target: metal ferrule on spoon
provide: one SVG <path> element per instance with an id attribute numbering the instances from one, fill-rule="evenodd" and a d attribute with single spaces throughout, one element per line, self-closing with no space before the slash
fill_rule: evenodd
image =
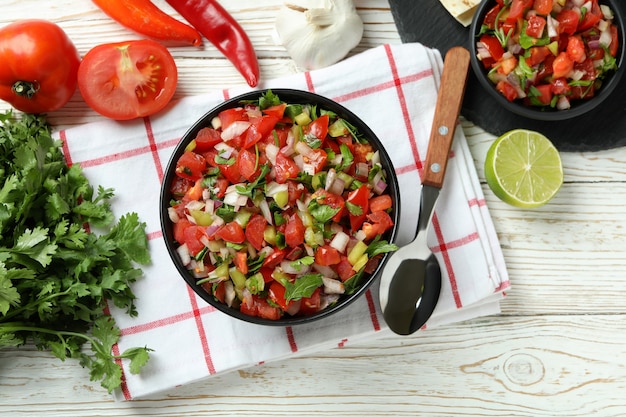
<path id="1" fill-rule="evenodd" d="M 468 49 L 460 47 L 453 47 L 447 53 L 445 59 L 422 180 L 420 210 L 417 235 L 414 241 L 402 247 L 389 258 L 381 276 L 380 287 L 380 302 L 384 318 L 391 330 L 398 334 L 405 335 L 411 334 L 420 329 L 430 317 L 437 303 L 441 287 L 441 270 L 437 260 L 427 245 L 427 230 L 432 218 L 436 201 L 443 184 L 449 155 L 459 116 L 467 79 L 470 57 Z"/>

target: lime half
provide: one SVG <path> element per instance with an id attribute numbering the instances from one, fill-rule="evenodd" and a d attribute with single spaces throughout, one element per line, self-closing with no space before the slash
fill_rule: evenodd
<path id="1" fill-rule="evenodd" d="M 540 133 L 534 131 L 522 129 L 517 129 L 505 133 L 494 141 L 487 153 L 485 163 L 485 174 L 488 185 L 497 197 L 513 206 L 523 208 L 532 208 L 544 205 L 557 193 L 563 182 L 563 170 L 559 153 L 550 140 Z"/>

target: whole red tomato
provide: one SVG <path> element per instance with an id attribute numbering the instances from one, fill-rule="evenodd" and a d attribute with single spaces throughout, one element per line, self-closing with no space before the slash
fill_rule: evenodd
<path id="1" fill-rule="evenodd" d="M 46 20 L 25 20 L 10 24 L 0 29 L 0 98 L 19 110 L 28 113 L 39 113 L 57 110 L 67 103 L 75 91 L 77 83 L 77 73 L 80 62 L 80 58 L 74 44 L 59 26 Z"/>
<path id="2" fill-rule="evenodd" d="M 165 107 L 175 93 L 178 77 L 177 68 L 174 60 L 167 48 L 155 41 L 148 39 L 98 45 L 85 54 L 78 70 L 78 87 L 86 103 L 94 110 L 104 116 L 117 120 L 126 120 L 150 115 L 159 111 Z"/>

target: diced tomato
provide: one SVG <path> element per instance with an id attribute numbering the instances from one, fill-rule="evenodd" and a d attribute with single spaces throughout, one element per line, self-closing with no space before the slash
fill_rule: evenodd
<path id="1" fill-rule="evenodd" d="M 276 177 L 275 178 L 276 182 L 280 184 L 285 183 L 288 179 L 297 177 L 300 171 L 300 170 L 295 161 L 289 157 L 285 156 L 282 152 L 278 152 L 276 159 L 276 164 L 274 165 L 275 173 Z"/>
<path id="2" fill-rule="evenodd" d="M 577 63 L 581 63 L 585 61 L 586 57 L 585 46 L 582 40 L 578 35 L 569 37 L 566 49 L 567 56 L 573 61 Z"/>
<path id="3" fill-rule="evenodd" d="M 568 94 L 571 90 L 566 78 L 564 77 L 560 77 L 552 80 L 551 85 L 552 93 L 556 95 L 563 95 Z"/>
<path id="4" fill-rule="evenodd" d="M 231 183 L 238 183 L 242 181 L 242 176 L 239 170 L 239 164 L 235 161 L 234 163 L 224 164 L 218 164 L 219 169 L 223 176 L 227 178 Z"/>
<path id="5" fill-rule="evenodd" d="M 327 159 L 327 153 L 322 149 L 313 149 L 308 156 L 304 157 L 304 162 L 312 167 L 313 172 L 316 173 L 320 172 L 325 166 Z"/>
<path id="6" fill-rule="evenodd" d="M 236 252 L 233 261 L 235 265 L 235 266 L 240 272 L 244 274 L 244 275 L 248 273 L 247 254 L 247 252 L 239 251 L 240 252 Z"/>
<path id="7" fill-rule="evenodd" d="M 245 234 L 243 229 L 240 224 L 234 221 L 227 223 L 216 231 L 215 236 L 227 242 L 239 244 L 245 242 Z"/>
<path id="8" fill-rule="evenodd" d="M 355 143 L 352 151 L 354 158 L 354 162 L 357 163 L 363 162 L 364 163 L 368 161 L 368 155 L 371 155 L 373 152 L 373 147 L 369 144 L 365 144 Z"/>
<path id="9" fill-rule="evenodd" d="M 263 246 L 264 242 L 264 231 L 267 224 L 266 220 L 263 215 L 258 214 L 254 214 L 249 220 L 246 226 L 245 231 L 245 235 L 248 242 L 257 250 L 261 250 Z"/>
<path id="10" fill-rule="evenodd" d="M 368 222 L 365 222 L 362 227 L 362 229 L 366 236 L 366 239 L 371 239 L 377 236 L 382 234 L 393 226 L 393 221 L 390 216 L 385 212 L 383 211 L 371 212 L 367 217 Z"/>
<path id="11" fill-rule="evenodd" d="M 571 60 L 566 52 L 562 52 L 557 55 L 554 61 L 552 66 L 553 70 L 553 77 L 558 78 L 562 77 L 566 77 L 574 68 L 574 62 Z"/>
<path id="12" fill-rule="evenodd" d="M 341 260 L 335 267 L 336 270 L 341 280 L 344 282 L 351 278 L 357 272 L 353 270 L 352 265 L 345 256 L 341 256 Z"/>
<path id="13" fill-rule="evenodd" d="M 265 267 L 261 267 L 259 271 L 262 275 L 265 283 L 268 283 L 273 281 L 274 279 L 272 275 L 273 273 L 273 269 L 271 268 Z"/>
<path id="14" fill-rule="evenodd" d="M 220 132 L 210 127 L 205 127 L 200 130 L 197 134 L 195 140 L 195 147 L 194 152 L 199 153 L 203 153 L 213 149 L 214 146 L 222 141 Z"/>
<path id="15" fill-rule="evenodd" d="M 197 255 L 205 246 L 202 242 L 202 238 L 208 239 L 208 236 L 204 227 L 199 226 L 191 224 L 183 230 L 184 241 L 188 249 L 191 256 Z"/>
<path id="16" fill-rule="evenodd" d="M 301 303 L 300 307 L 299 314 L 306 315 L 310 315 L 320 310 L 321 304 L 321 298 L 320 296 L 321 292 L 321 288 L 316 288 L 310 297 L 304 297 L 301 299 Z"/>
<path id="17" fill-rule="evenodd" d="M 542 84 L 534 86 L 539 93 L 539 95 L 533 96 L 533 104 L 537 105 L 538 104 L 544 106 L 550 105 L 553 96 L 552 87 L 550 84 Z"/>
<path id="18" fill-rule="evenodd" d="M 202 197 L 203 191 L 202 182 L 202 178 L 201 178 L 197 180 L 196 180 L 193 186 L 188 189 L 185 194 L 183 198 L 184 203 L 185 202 L 194 201 L 199 201 Z"/>
<path id="19" fill-rule="evenodd" d="M 529 66 L 533 67 L 541 63 L 545 60 L 547 56 L 551 55 L 550 50 L 545 46 L 534 46 L 529 49 L 530 55 L 526 58 L 526 62 Z"/>
<path id="20" fill-rule="evenodd" d="M 194 182 L 188 179 L 179 176 L 175 176 L 172 180 L 170 187 L 170 193 L 176 198 L 184 196 L 187 192 L 189 188 L 193 186 Z"/>
<path id="21" fill-rule="evenodd" d="M 301 198 L 304 193 L 306 189 L 304 185 L 298 182 L 292 181 L 287 181 L 288 189 L 288 204 L 293 207 L 297 204 L 297 200 L 301 199 Z"/>
<path id="22" fill-rule="evenodd" d="M 258 162 L 255 154 L 247 149 L 240 150 L 237 158 L 237 162 L 239 173 L 247 180 L 251 182 L 255 180 L 259 171 L 258 168 Z"/>
<path id="23" fill-rule="evenodd" d="M 283 285 L 277 281 L 273 281 L 269 286 L 268 295 L 270 299 L 280 307 L 283 311 L 289 308 L 293 302 L 293 300 L 286 301 L 285 296 L 286 290 L 284 285 Z"/>
<path id="24" fill-rule="evenodd" d="M 212 190 L 217 198 L 223 198 L 230 183 L 229 183 L 228 179 L 224 178 L 218 178 L 212 189 Z"/>
<path id="25" fill-rule="evenodd" d="M 181 217 L 179 221 L 173 224 L 173 235 L 175 240 L 181 245 L 185 243 L 184 230 L 193 224 L 185 217 Z"/>
<path id="26" fill-rule="evenodd" d="M 233 122 L 238 121 L 244 121 L 248 119 L 246 111 L 242 106 L 237 108 L 233 108 L 224 110 L 220 112 L 218 116 L 221 124 L 221 129 L 222 131 L 229 127 Z"/>
<path id="27" fill-rule="evenodd" d="M 507 75 L 513 71 L 514 71 L 518 63 L 518 58 L 514 56 L 509 57 L 501 60 L 499 65 L 497 69 L 497 72 L 502 74 Z"/>
<path id="28" fill-rule="evenodd" d="M 537 15 L 532 15 L 527 19 L 526 33 L 527 35 L 538 39 L 542 37 L 544 29 L 546 25 L 546 19 L 541 16 Z"/>
<path id="29" fill-rule="evenodd" d="M 320 116 L 314 120 L 304 129 L 304 133 L 312 136 L 319 139 L 319 140 L 324 141 L 328 133 L 329 122 L 329 118 L 328 113 Z"/>
<path id="30" fill-rule="evenodd" d="M 287 105 L 286 103 L 282 103 L 277 105 L 271 106 L 263 110 L 262 112 L 267 115 L 272 116 L 279 120 L 283 118 L 285 109 L 286 109 Z"/>
<path id="31" fill-rule="evenodd" d="M 604 17 L 597 1 L 598 0 L 593 0 L 591 6 L 591 10 L 586 10 L 580 21 L 578 25 L 578 31 L 584 31 L 593 27 L 597 25 L 599 21 Z"/>
<path id="32" fill-rule="evenodd" d="M 332 218 L 332 221 L 339 222 L 343 216 L 346 210 L 345 207 L 345 200 L 340 196 L 327 191 L 322 188 L 315 191 L 312 195 L 312 199 L 317 200 L 319 204 L 327 205 L 333 209 L 338 211 L 336 213 Z"/>
<path id="33" fill-rule="evenodd" d="M 374 197 L 369 200 L 369 208 L 372 212 L 381 211 L 385 211 L 391 208 L 393 203 L 390 195 L 385 194 L 378 196 Z"/>
<path id="34" fill-rule="evenodd" d="M 502 4 L 498 4 L 488 11 L 484 18 L 483 23 L 485 25 L 490 29 L 495 29 L 495 25 L 496 19 L 502 8 Z"/>
<path id="35" fill-rule="evenodd" d="M 504 53 L 504 49 L 501 44 L 499 40 L 494 36 L 486 34 L 483 34 L 480 39 L 480 41 L 485 47 L 493 59 L 497 61 L 501 59 Z"/>
<path id="36" fill-rule="evenodd" d="M 277 248 L 274 248 L 274 251 L 264 259 L 262 266 L 265 267 L 270 268 L 274 268 L 280 264 L 283 260 L 285 257 L 285 251 L 281 249 Z"/>
<path id="37" fill-rule="evenodd" d="M 202 285 L 205 289 L 207 292 L 212 293 L 215 298 L 221 303 L 225 303 L 225 281 L 222 281 L 215 285 L 209 282 L 207 282 Z"/>
<path id="38" fill-rule="evenodd" d="M 329 245 L 322 245 L 317 248 L 315 254 L 315 262 L 320 265 L 328 266 L 337 264 L 341 262 L 340 255 L 338 250 Z"/>
<path id="39" fill-rule="evenodd" d="M 503 94 L 505 98 L 509 101 L 513 101 L 518 97 L 518 93 L 516 89 L 509 83 L 505 81 L 499 81 L 496 85 L 496 89 L 501 93 Z"/>
<path id="40" fill-rule="evenodd" d="M 611 56 L 616 57 L 619 46 L 618 31 L 617 26 L 613 25 L 610 28 L 610 32 L 612 40 L 611 39 L 611 43 L 609 46 L 609 52 Z"/>
<path id="41" fill-rule="evenodd" d="M 296 212 L 290 216 L 286 226 L 285 233 L 285 242 L 288 246 L 292 247 L 296 247 L 303 244 L 304 242 L 305 227 L 300 217 Z"/>
<path id="42" fill-rule="evenodd" d="M 274 116 L 264 115 L 266 116 L 252 118 L 250 121 L 252 123 L 250 127 L 246 132 L 246 134 L 241 145 L 242 149 L 246 149 L 251 147 L 269 134 L 274 128 L 279 119 Z"/>
<path id="43" fill-rule="evenodd" d="M 267 300 L 256 295 L 252 295 L 250 305 L 245 301 L 241 303 L 240 310 L 243 313 L 250 316 L 256 316 L 267 319 L 272 320 L 279 320 L 282 314 L 281 311 L 278 307 L 270 306 Z"/>
<path id="44" fill-rule="evenodd" d="M 352 233 L 358 230 L 364 222 L 369 211 L 369 188 L 364 184 L 357 189 L 349 193 L 346 202 L 352 204 L 348 208 L 351 229 Z"/>
<path id="45" fill-rule="evenodd" d="M 522 18 L 528 8 L 529 9 L 533 4 L 533 0 L 513 0 L 511 4 L 510 10 L 508 15 L 506 19 L 507 22 L 516 22 L 517 20 Z"/>
<path id="46" fill-rule="evenodd" d="M 551 13 L 553 6 L 553 0 L 534 0 L 533 7 L 534 10 L 539 14 L 543 15 L 547 15 Z"/>
<path id="47" fill-rule="evenodd" d="M 175 172 L 178 176 L 194 181 L 202 177 L 207 165 L 206 159 L 202 155 L 189 151 L 185 151 L 177 161 Z"/>
<path id="48" fill-rule="evenodd" d="M 557 14 L 556 19 L 559 23 L 558 27 L 560 32 L 565 34 L 572 35 L 577 31 L 579 18 L 579 14 L 575 11 L 571 9 L 563 9 Z"/>

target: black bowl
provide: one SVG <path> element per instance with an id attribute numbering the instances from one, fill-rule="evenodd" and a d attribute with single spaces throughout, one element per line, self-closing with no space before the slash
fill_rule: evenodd
<path id="1" fill-rule="evenodd" d="M 196 279 L 188 271 L 176 251 L 177 244 L 174 240 L 172 223 L 169 219 L 168 209 L 171 199 L 170 188 L 175 175 L 176 162 L 184 152 L 186 147 L 202 128 L 211 126 L 211 122 L 221 111 L 231 108 L 240 107 L 242 102 L 257 99 L 268 90 L 260 90 L 246 93 L 228 100 L 219 105 L 208 112 L 189 128 L 175 149 L 166 168 L 160 196 L 160 215 L 161 225 L 166 246 L 170 256 L 181 276 L 192 289 L 203 299 L 218 310 L 235 318 L 260 325 L 281 326 L 308 323 L 331 315 L 345 308 L 365 293 L 381 272 L 390 254 L 385 254 L 375 271 L 371 274 L 363 274 L 359 288 L 351 294 L 343 296 L 334 304 L 312 315 L 292 316 L 285 314 L 278 320 L 271 320 L 247 315 L 218 301 L 201 286 L 196 284 Z M 386 191 L 391 197 L 393 201 L 393 207 L 390 215 L 395 225 L 381 237 L 391 243 L 395 241 L 400 210 L 399 203 L 399 191 L 397 179 L 390 159 L 380 141 L 371 129 L 356 115 L 341 105 L 325 97 L 305 91 L 289 89 L 272 89 L 273 93 L 277 95 L 282 101 L 292 104 L 317 104 L 318 108 L 322 108 L 335 112 L 354 126 L 380 154 L 381 163 L 386 172 L 386 176 L 388 185 Z"/>
<path id="2" fill-rule="evenodd" d="M 614 91 L 625 71 L 624 59 L 626 50 L 624 33 L 625 29 L 624 15 L 618 0 L 600 0 L 600 4 L 605 4 L 610 6 L 615 16 L 613 22 L 617 26 L 619 34 L 619 49 L 616 57 L 618 68 L 604 78 L 602 85 L 596 92 L 594 97 L 586 100 L 573 100 L 570 109 L 564 110 L 525 105 L 521 100 L 509 101 L 496 89 L 494 84 L 487 77 L 487 71 L 477 57 L 476 45 L 477 41 L 477 35 L 480 31 L 485 16 L 496 4 L 496 0 L 483 0 L 478 7 L 475 14 L 470 27 L 470 37 L 471 65 L 476 76 L 483 87 L 501 106 L 515 114 L 531 119 L 546 121 L 557 121 L 569 119 L 582 115 L 597 107 Z"/>

